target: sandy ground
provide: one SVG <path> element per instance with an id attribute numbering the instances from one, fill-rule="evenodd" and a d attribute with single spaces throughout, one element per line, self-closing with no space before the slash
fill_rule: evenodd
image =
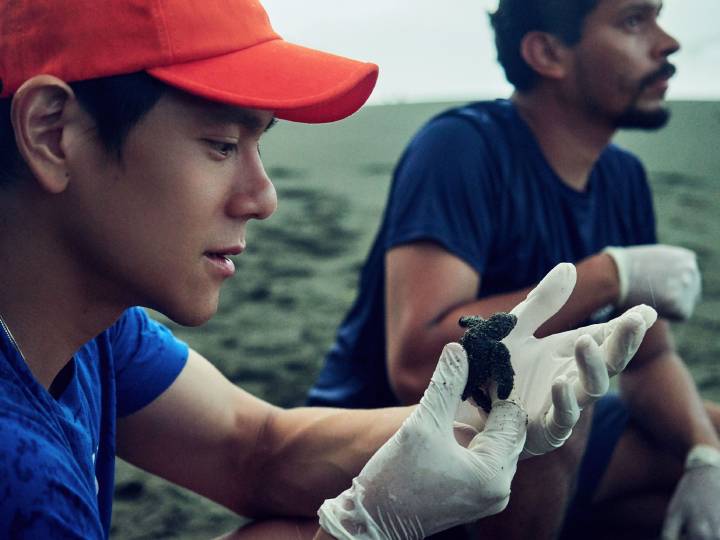
<path id="1" fill-rule="evenodd" d="M 276 214 L 266 222 L 250 224 L 247 250 L 239 260 L 237 276 L 225 286 L 219 313 L 211 322 L 199 329 L 185 329 L 171 325 L 178 335 L 211 360 L 235 383 L 275 404 L 289 407 L 299 405 L 319 368 L 337 326 L 354 296 L 357 274 L 379 222 L 392 170 L 401 150 L 418 126 L 447 103 L 369 107 L 347 121 L 327 126 L 306 126 L 281 123 L 268 134 L 261 151 L 278 190 L 280 205 Z M 654 190 L 660 241 L 686 246 L 697 251 L 704 278 L 704 298 L 691 322 L 673 326 L 678 346 L 689 365 L 705 398 L 720 400 L 720 241 L 720 155 L 716 152 L 720 123 L 720 102 L 714 103 L 673 103 L 674 118 L 669 127 L 655 134 L 623 133 L 618 140 L 638 153 L 647 165 Z M 243 520 L 211 502 L 120 462 L 117 467 L 117 485 L 111 538 L 117 540 L 164 538 L 209 538 L 237 527 Z"/>

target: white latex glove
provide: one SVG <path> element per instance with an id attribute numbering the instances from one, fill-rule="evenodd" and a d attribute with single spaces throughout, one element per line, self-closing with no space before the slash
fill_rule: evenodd
<path id="1" fill-rule="evenodd" d="M 663 318 L 682 320 L 690 318 L 701 293 L 701 278 L 694 252 L 681 247 L 658 244 L 626 247 L 611 247 L 604 249 L 613 259 L 618 270 L 620 293 L 617 305 L 621 309 L 640 304 L 647 304 L 653 306 Z"/>
<path id="2" fill-rule="evenodd" d="M 685 472 L 677 486 L 670 503 L 663 528 L 662 540 L 677 540 L 681 538 L 689 540 L 720 540 L 720 451 L 710 446 L 698 445 L 691 450 L 686 461 Z"/>
<path id="3" fill-rule="evenodd" d="M 572 264 L 563 263 L 556 266 L 546 276 L 511 313 L 517 316 L 517 325 L 502 342 L 507 346 L 515 373 L 515 391 L 529 418 L 527 438 L 521 459 L 546 453 L 559 447 L 568 439 L 583 407 L 599 398 L 607 392 L 610 378 L 624 369 L 639 347 L 647 329 L 655 322 L 657 315 L 653 309 L 644 305 L 634 307 L 619 317 L 605 323 L 593 325 L 537 339 L 533 335 L 539 327 L 565 304 L 576 284 L 576 270 Z"/>
<path id="4" fill-rule="evenodd" d="M 339 539 L 378 539 L 415 540 L 457 525 L 500 512 L 508 503 L 511 482 L 525 438 L 527 415 L 517 404 L 511 401 L 495 400 L 484 431 L 473 438 L 466 449 L 456 442 L 453 432 L 454 420 L 468 376 L 468 366 L 465 352 L 459 344 L 451 343 L 445 347 L 429 385 L 418 407 L 406 420 L 396 434 L 378 450 L 353 481 L 352 486 L 334 499 L 326 500 L 318 512 L 321 528 Z"/>

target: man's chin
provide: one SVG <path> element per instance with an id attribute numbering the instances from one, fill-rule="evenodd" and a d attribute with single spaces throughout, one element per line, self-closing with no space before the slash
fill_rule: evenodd
<path id="1" fill-rule="evenodd" d="M 183 306 L 175 306 L 171 309 L 157 309 L 174 322 L 182 326 L 189 327 L 195 327 L 200 326 L 206 323 L 218 312 L 218 301 L 209 301 L 203 305 L 193 304 L 192 308 L 188 308 Z"/>
<path id="2" fill-rule="evenodd" d="M 204 314 L 196 314 L 198 313 L 190 314 L 183 314 L 177 317 L 170 317 L 174 322 L 182 326 L 187 327 L 196 327 L 201 326 L 208 322 L 213 316 L 216 313 L 213 311 L 212 313 Z"/>
<path id="3" fill-rule="evenodd" d="M 667 106 L 663 105 L 652 109 L 643 109 L 636 107 L 631 107 L 615 119 L 615 125 L 617 129 L 631 129 L 654 130 L 664 127 L 670 119 L 671 113 Z"/>

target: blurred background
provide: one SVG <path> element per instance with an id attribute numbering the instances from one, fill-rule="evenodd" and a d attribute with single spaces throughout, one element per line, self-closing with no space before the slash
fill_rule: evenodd
<path id="1" fill-rule="evenodd" d="M 458 101 L 508 95 L 511 89 L 497 63 L 492 32 L 486 15 L 497 7 L 497 0 L 450 0 L 444 3 L 433 0 L 366 0 L 360 3 L 351 3 L 335 0 L 305 0 L 301 2 L 289 2 L 285 0 L 264 0 L 264 5 L 277 32 L 286 40 L 356 58 L 372 61 L 380 65 L 381 77 L 369 103 L 399 103 L 423 101 Z M 720 99 L 720 29 L 717 23 L 720 18 L 720 2 L 716 0 L 666 0 L 664 4 L 660 20 L 665 29 L 681 41 L 682 49 L 674 57 L 679 69 L 671 85 L 669 99 Z"/>
<path id="2" fill-rule="evenodd" d="M 277 31 L 290 41 L 378 63 L 381 67 L 380 81 L 369 105 L 348 120 L 329 125 L 309 126 L 282 122 L 264 137 L 261 154 L 279 193 L 279 210 L 267 221 L 250 223 L 247 250 L 237 261 L 238 274 L 224 286 L 219 314 L 202 328 L 184 329 L 166 321 L 179 336 L 215 363 L 231 380 L 272 403 L 288 407 L 301 405 L 338 325 L 354 297 L 358 272 L 379 223 L 394 165 L 410 137 L 431 116 L 452 105 L 471 100 L 508 96 L 511 90 L 497 64 L 486 14 L 494 2 L 479 0 L 402 0 L 350 3 L 333 0 L 263 0 Z M 658 132 L 621 132 L 616 141 L 637 153 L 646 164 L 654 192 L 660 240 L 696 250 L 703 273 L 704 297 L 691 322 L 673 325 L 678 345 L 705 397 L 720 401 L 720 119 L 720 3 L 716 0 L 667 0 L 661 21 L 682 43 L 684 49 L 673 58 L 679 69 L 669 94 L 673 117 L 668 127 Z M 243 519 L 199 497 L 119 461 L 112 531 L 112 539 L 209 538 L 239 526 Z"/>

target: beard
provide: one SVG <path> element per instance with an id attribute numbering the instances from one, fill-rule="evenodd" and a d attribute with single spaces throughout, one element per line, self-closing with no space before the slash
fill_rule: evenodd
<path id="1" fill-rule="evenodd" d="M 658 129 L 666 125 L 671 115 L 670 110 L 664 105 L 652 110 L 641 109 L 637 104 L 643 91 L 657 82 L 661 80 L 668 79 L 673 76 L 676 70 L 675 66 L 666 62 L 659 70 L 646 77 L 639 83 L 639 87 L 636 95 L 627 109 L 615 118 L 615 128 L 632 129 L 653 130 Z"/>
<path id="2" fill-rule="evenodd" d="M 669 109 L 663 106 L 653 110 L 645 110 L 638 108 L 634 103 L 615 119 L 615 127 L 619 129 L 630 129 L 655 130 L 664 127 L 670 119 L 671 113 Z"/>

